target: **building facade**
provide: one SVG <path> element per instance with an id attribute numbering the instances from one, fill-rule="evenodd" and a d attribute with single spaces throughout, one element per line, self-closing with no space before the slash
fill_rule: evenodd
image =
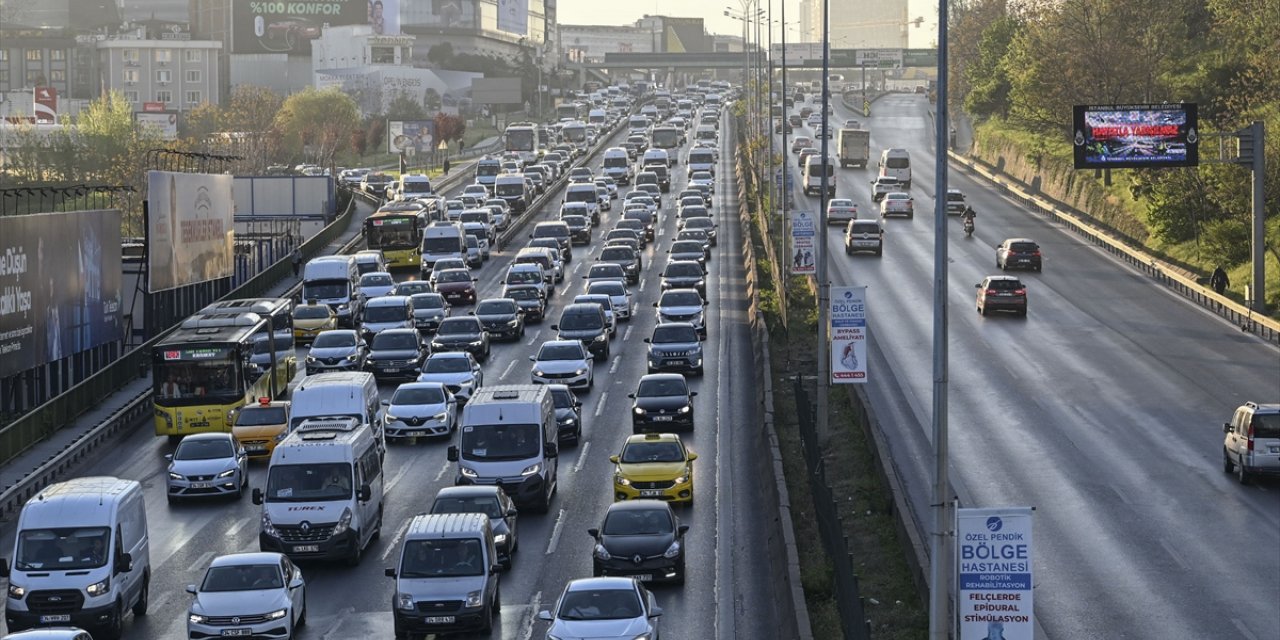
<path id="1" fill-rule="evenodd" d="M 143 110 L 145 103 L 158 103 L 164 105 L 163 111 L 185 112 L 205 102 L 218 104 L 222 98 L 218 61 L 223 44 L 216 41 L 184 40 L 163 40 L 132 37 L 120 37 L 96 42 L 103 92 L 113 90 L 121 92 L 137 111 Z"/>
<path id="2" fill-rule="evenodd" d="M 895 48 L 908 48 L 908 0 L 830 0 L 830 41 L 832 49 Z M 799 42 L 822 42 L 823 24 L 822 0 L 801 0 L 799 23 L 800 35 Z"/>
<path id="3" fill-rule="evenodd" d="M 559 25 L 558 31 L 561 50 L 565 60 L 572 63 L 594 63 L 603 62 L 606 54 L 613 53 L 650 53 L 658 50 L 659 41 L 656 33 L 633 26 L 593 25 Z"/>

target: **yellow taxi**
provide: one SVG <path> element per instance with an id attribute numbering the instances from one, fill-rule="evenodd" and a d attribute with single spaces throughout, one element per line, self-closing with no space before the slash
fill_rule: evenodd
<path id="1" fill-rule="evenodd" d="M 647 433 L 628 436 L 620 454 L 611 456 L 610 460 L 616 465 L 614 477 L 615 501 L 644 498 L 671 502 L 693 504 L 693 463 L 698 454 L 686 449 L 678 435 L 670 433 Z"/>
<path id="2" fill-rule="evenodd" d="M 276 445 L 288 435 L 291 412 L 291 401 L 274 401 L 267 397 L 262 397 L 257 404 L 248 404 L 235 412 L 232 433 L 242 445 L 250 458 L 270 458 Z"/>
<path id="3" fill-rule="evenodd" d="M 337 315 L 329 305 L 313 303 L 298 305 L 293 310 L 293 330 L 295 342 L 300 344 L 311 343 L 320 333 L 337 328 Z"/>

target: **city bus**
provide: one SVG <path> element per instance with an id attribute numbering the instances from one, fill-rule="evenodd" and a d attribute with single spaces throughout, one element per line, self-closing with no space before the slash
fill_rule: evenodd
<path id="1" fill-rule="evenodd" d="M 531 122 L 517 122 L 507 126 L 504 133 L 505 151 L 517 153 L 523 165 L 527 166 L 537 163 L 543 154 L 537 130 L 537 125 Z"/>
<path id="2" fill-rule="evenodd" d="M 265 369 L 251 362 L 259 340 L 272 337 L 269 319 L 254 313 L 199 315 L 190 317 L 152 348 L 154 422 L 156 435 L 177 438 L 194 433 L 211 432 L 229 432 L 233 424 L 235 411 L 246 404 L 270 396 L 273 377 Z"/>
<path id="3" fill-rule="evenodd" d="M 294 349 L 293 314 L 295 302 L 288 298 L 249 298 L 214 302 L 199 311 L 196 316 L 210 318 L 234 316 L 247 313 L 256 314 L 267 319 L 274 337 L 270 340 L 264 335 L 256 337 L 251 362 L 266 370 L 274 371 L 274 380 L 267 381 L 273 398 L 284 394 L 288 384 L 297 373 L 297 361 Z"/>
<path id="4" fill-rule="evenodd" d="M 389 268 L 419 268 L 421 264 L 420 244 L 422 239 L 423 227 L 419 211 L 379 210 L 364 220 L 364 234 L 368 248 L 381 250 Z"/>

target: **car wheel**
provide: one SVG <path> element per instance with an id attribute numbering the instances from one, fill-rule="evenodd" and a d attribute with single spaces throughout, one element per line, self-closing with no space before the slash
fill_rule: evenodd
<path id="1" fill-rule="evenodd" d="M 997 261 L 997 265 L 1000 270 L 1003 271 L 1007 271 L 1008 267 L 1007 268 L 1007 263 L 1002 263 L 999 261 Z"/>
<path id="2" fill-rule="evenodd" d="M 144 575 L 142 588 L 138 599 L 132 607 L 133 614 L 137 617 L 146 616 L 149 602 L 149 575 Z"/>
<path id="3" fill-rule="evenodd" d="M 236 487 L 236 491 L 232 495 L 234 501 L 239 501 L 243 498 L 244 490 L 244 482 L 242 481 L 240 485 Z"/>
<path id="4" fill-rule="evenodd" d="M 1026 318 L 1028 313 L 1028 309 L 1029 308 L 1025 307 L 1018 311 L 1018 316 L 1024 318 Z"/>
<path id="5" fill-rule="evenodd" d="M 589 376 L 587 384 L 587 389 L 589 390 L 593 388 L 594 384 L 594 378 L 593 374 Z"/>
<path id="6" fill-rule="evenodd" d="M 695 375 L 699 376 L 700 377 L 704 375 L 705 371 L 703 366 L 698 366 L 694 371 Z"/>
<path id="7" fill-rule="evenodd" d="M 854 252 L 852 248 L 848 245 L 845 246 L 845 251 L 846 255 L 852 255 Z"/>
<path id="8" fill-rule="evenodd" d="M 1249 484 L 1250 479 L 1250 475 L 1246 469 L 1245 465 L 1243 464 L 1243 460 L 1238 460 L 1235 464 L 1236 473 L 1239 484 L 1244 485 Z"/>
<path id="9" fill-rule="evenodd" d="M 353 545 L 353 549 L 347 557 L 346 556 L 345 563 L 349 566 L 358 566 L 362 557 L 363 549 L 360 543 L 360 537 L 358 532 L 356 532 L 355 541 Z"/>
<path id="10" fill-rule="evenodd" d="M 1223 454 L 1223 469 L 1225 473 L 1232 473 L 1234 469 L 1234 466 L 1225 448 L 1224 447 Z"/>
<path id="11" fill-rule="evenodd" d="M 117 602 L 103 631 L 104 635 L 107 640 L 119 640 L 123 634 L 122 628 L 123 624 L 123 603 Z"/>

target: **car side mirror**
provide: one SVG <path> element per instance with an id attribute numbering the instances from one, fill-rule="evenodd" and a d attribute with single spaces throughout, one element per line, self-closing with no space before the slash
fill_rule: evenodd
<path id="1" fill-rule="evenodd" d="M 539 620 L 548 621 L 552 621 L 553 617 L 551 613 L 546 610 L 538 612 L 537 616 Z"/>
<path id="2" fill-rule="evenodd" d="M 558 324 L 554 324 L 550 326 L 550 329 L 554 331 L 559 331 L 559 329 Z"/>
<path id="3" fill-rule="evenodd" d="M 506 516 L 513 517 L 518 515 L 518 509 L 514 507 L 509 507 L 506 512 Z"/>
<path id="4" fill-rule="evenodd" d="M 682 537 L 686 534 L 689 529 L 689 524 L 680 524 L 677 529 L 677 536 Z"/>
<path id="5" fill-rule="evenodd" d="M 1224 423 L 1223 428 L 1224 433 L 1230 433 L 1234 431 L 1234 430 L 1233 426 L 1229 423 Z"/>
<path id="6" fill-rule="evenodd" d="M 382 406 L 390 406 L 390 401 L 388 400 L 382 400 L 381 403 Z"/>
<path id="7" fill-rule="evenodd" d="M 371 499 L 371 495 L 372 495 L 370 486 L 366 484 L 361 486 L 359 491 L 359 495 L 358 497 L 361 502 L 367 502 Z"/>
<path id="8" fill-rule="evenodd" d="M 649 344 L 651 343 L 651 339 L 649 338 L 644 338 L 643 341 L 644 343 Z"/>
<path id="9" fill-rule="evenodd" d="M 656 308 L 660 305 L 656 302 L 655 302 L 651 305 L 655 308 Z"/>
<path id="10" fill-rule="evenodd" d="M 193 595 L 197 593 L 197 589 L 196 585 L 192 584 L 188 584 L 185 588 L 186 592 L 193 594 Z"/>
<path id="11" fill-rule="evenodd" d="M 616 455 L 611 455 L 609 458 L 610 461 L 615 464 L 619 463 L 620 458 L 619 455 L 614 454 Z"/>
<path id="12" fill-rule="evenodd" d="M 133 561 L 131 554 L 127 552 L 123 552 L 117 556 L 115 566 L 115 573 L 126 573 L 132 570 Z"/>
<path id="13" fill-rule="evenodd" d="M 973 285 L 975 289 L 980 289 L 981 287 L 981 283 L 977 283 Z"/>
<path id="14" fill-rule="evenodd" d="M 254 488 L 252 491 L 251 496 L 252 504 L 259 505 L 263 504 L 263 494 L 261 488 Z"/>
<path id="15" fill-rule="evenodd" d="M 389 567 L 384 570 L 384 574 L 386 577 L 395 578 L 397 577 L 397 569 Z"/>
<path id="16" fill-rule="evenodd" d="M 659 617 L 663 615 L 663 609 L 656 605 L 650 610 L 649 617 L 654 618 Z"/>
<path id="17" fill-rule="evenodd" d="M 594 538 L 598 537 L 599 535 L 599 529 L 595 528 L 589 528 L 587 531 L 590 536 Z"/>
<path id="18" fill-rule="evenodd" d="M 459 459 L 459 452 L 457 446 L 450 446 L 447 450 L 446 456 L 448 461 L 453 462 L 457 462 Z"/>
<path id="19" fill-rule="evenodd" d="M 169 462 L 173 462 L 173 454 L 164 454 L 164 459 Z"/>
<path id="20" fill-rule="evenodd" d="M 630 399 L 635 399 L 635 397 L 636 397 L 634 393 L 632 393 L 627 395 L 627 397 Z"/>

